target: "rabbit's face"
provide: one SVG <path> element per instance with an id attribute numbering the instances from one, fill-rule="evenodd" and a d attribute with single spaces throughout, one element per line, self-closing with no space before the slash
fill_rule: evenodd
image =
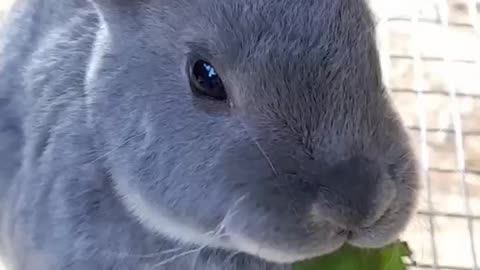
<path id="1" fill-rule="evenodd" d="M 240 251 L 274 262 L 292 262 L 333 251 L 346 242 L 363 247 L 380 247 L 396 239 L 409 220 L 415 206 L 418 183 L 416 161 L 409 144 L 409 139 L 382 85 L 372 19 L 365 4 L 356 0 L 314 1 L 222 1 L 218 0 L 146 1 L 97 0 L 105 21 L 99 33 L 86 82 L 89 111 L 105 150 L 106 162 L 118 192 L 127 206 L 144 224 L 160 234 L 185 242 Z"/>

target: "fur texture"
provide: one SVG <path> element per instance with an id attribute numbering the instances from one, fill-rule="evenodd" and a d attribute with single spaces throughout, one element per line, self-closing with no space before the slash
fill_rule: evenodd
<path id="1" fill-rule="evenodd" d="M 49 269 L 122 269 L 273 270 L 290 269 L 293 262 L 333 251 L 346 242 L 363 247 L 380 247 L 395 239 L 407 224 L 415 206 L 418 186 L 417 165 L 406 132 L 383 87 L 376 46 L 373 18 L 363 0 L 300 0 L 296 1 L 220 0 L 18 0 L 11 13 L 1 39 L 0 73 L 0 254 L 12 270 Z M 229 99 L 226 103 L 192 96 L 187 74 L 188 65 L 197 58 L 211 62 L 225 85 Z"/>

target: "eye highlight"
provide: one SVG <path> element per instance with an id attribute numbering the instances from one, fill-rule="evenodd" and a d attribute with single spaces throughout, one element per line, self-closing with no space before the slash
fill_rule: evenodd
<path id="1" fill-rule="evenodd" d="M 217 73 L 215 69 L 211 64 L 207 62 L 202 60 L 198 60 L 192 65 L 189 79 L 191 88 L 194 93 L 213 98 L 219 100 L 225 100 L 227 97 L 222 80 Z"/>

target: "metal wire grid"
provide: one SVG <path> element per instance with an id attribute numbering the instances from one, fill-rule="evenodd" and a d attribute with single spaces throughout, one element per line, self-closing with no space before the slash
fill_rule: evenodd
<path id="1" fill-rule="evenodd" d="M 409 126 L 410 130 L 419 131 L 421 167 L 427 193 L 427 211 L 418 211 L 418 214 L 428 217 L 428 222 L 433 264 L 414 263 L 410 265 L 424 269 L 447 270 L 479 270 L 479 263 L 476 258 L 480 250 L 476 250 L 474 234 L 479 232 L 474 232 L 473 220 L 480 220 L 480 216 L 473 215 L 469 199 L 469 192 L 466 182 L 466 174 L 473 174 L 480 175 L 480 171 L 471 170 L 466 168 L 465 161 L 464 136 L 480 136 L 480 131 L 464 132 L 462 125 L 461 117 L 459 112 L 458 97 L 466 97 L 474 99 L 480 99 L 480 94 L 458 93 L 454 80 L 446 77 L 448 88 L 444 91 L 437 91 L 425 90 L 422 79 L 422 68 L 421 61 L 443 61 L 443 67 L 446 71 L 450 71 L 453 62 L 463 61 L 475 64 L 476 69 L 480 71 L 479 61 L 480 55 L 475 55 L 475 61 L 453 59 L 446 49 L 442 57 L 423 57 L 420 50 L 418 26 L 423 20 L 419 16 L 419 6 L 422 1 L 417 0 L 413 8 L 411 18 L 391 18 L 382 15 L 380 10 L 380 20 L 379 29 L 383 51 L 381 52 L 384 75 L 389 91 L 402 93 L 416 93 L 418 126 Z M 469 244 L 473 259 L 471 268 L 453 266 L 439 265 L 439 260 L 437 252 L 436 233 L 433 219 L 438 216 L 467 219 L 468 223 Z M 443 213 L 435 210 L 432 201 L 432 180 L 430 175 L 432 171 L 447 173 L 456 173 L 460 174 L 464 205 L 464 214 Z M 446 132 L 455 136 L 456 161 L 456 169 L 435 168 L 430 166 L 430 155 L 427 140 L 428 133 Z M 388 50 L 390 41 L 388 35 L 388 23 L 393 20 L 408 20 L 413 30 L 413 46 L 414 50 L 412 55 L 397 55 L 389 54 Z M 425 107 L 426 99 L 431 95 L 442 95 L 450 97 L 450 112 L 453 124 L 453 129 L 443 129 L 427 128 L 427 124 Z M 414 82 L 413 89 L 403 89 L 388 87 L 390 73 L 391 59 L 400 58 L 413 60 L 413 68 Z M 439 9 L 440 21 L 445 38 L 449 27 L 456 24 L 449 22 L 449 5 L 448 0 L 436 0 Z M 476 34 L 480 36 L 480 26 L 477 20 L 477 0 L 467 0 L 470 26 L 474 28 Z"/>

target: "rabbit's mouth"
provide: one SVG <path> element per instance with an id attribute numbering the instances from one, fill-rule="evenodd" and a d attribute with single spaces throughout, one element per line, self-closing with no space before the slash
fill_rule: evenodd
<path id="1" fill-rule="evenodd" d="M 229 248 L 227 249 L 257 257 L 268 262 L 280 264 L 290 264 L 327 254 L 335 251 L 347 243 L 352 235 L 347 231 L 342 229 L 328 221 L 323 220 L 304 232 L 305 227 L 300 224 L 289 230 L 284 228 L 271 228 L 270 232 L 265 231 L 254 233 L 250 230 L 242 230 L 237 227 L 238 220 L 230 219 L 225 221 L 221 235 L 227 236 L 223 239 Z M 283 233 L 279 232 L 274 230 L 283 230 Z"/>
<path id="2" fill-rule="evenodd" d="M 286 249 L 277 247 L 268 243 L 253 240 L 241 234 L 227 233 L 228 237 L 228 242 L 237 250 L 260 258 L 269 262 L 281 264 L 289 264 L 310 259 L 334 252 L 346 244 L 364 248 L 380 248 L 387 245 L 395 240 L 397 236 L 397 232 L 392 232 L 388 224 L 392 219 L 391 214 L 396 215 L 391 212 L 389 212 L 376 223 L 370 227 L 366 227 L 356 231 L 351 231 L 340 229 L 332 230 L 327 238 L 323 239 L 317 239 L 314 244 L 309 242 L 304 248 L 298 248 Z"/>
<path id="3" fill-rule="evenodd" d="M 339 233 L 323 243 L 320 243 L 319 247 L 313 249 L 309 248 L 304 252 L 300 252 L 297 250 L 290 250 L 288 251 L 276 248 L 264 243 L 254 241 L 246 237 L 234 234 L 229 237 L 239 251 L 258 257 L 266 261 L 282 264 L 288 264 L 309 259 L 336 251 L 338 249 L 346 243 L 348 239 L 348 233 Z"/>
<path id="4" fill-rule="evenodd" d="M 416 197 L 409 192 L 404 190 L 409 188 L 403 185 L 398 185 L 400 186 L 399 190 L 402 194 L 403 197 L 408 198 L 407 200 L 395 199 L 391 206 L 386 211 L 375 223 L 370 226 L 365 227 L 361 227 L 357 230 L 351 233 L 348 243 L 361 248 L 380 248 L 396 240 L 406 227 L 410 221 L 415 210 L 417 202 Z"/>
<path id="5" fill-rule="evenodd" d="M 269 233 L 265 231 L 258 234 L 251 234 L 252 232 L 248 230 L 240 230 L 236 229 L 234 224 L 225 224 L 225 233 L 228 237 L 228 242 L 235 250 L 249 254 L 270 262 L 282 264 L 287 264 L 305 260 L 331 253 L 337 250 L 345 244 L 356 246 L 362 248 L 380 248 L 389 244 L 397 240 L 399 236 L 408 223 L 415 208 L 414 199 L 402 200 L 410 193 L 407 187 L 401 187 L 397 190 L 401 193 L 401 197 L 395 197 L 389 205 L 388 209 L 372 223 L 352 229 L 346 229 L 327 219 L 316 219 L 314 229 L 306 234 L 302 234 L 297 231 L 283 231 L 283 234 Z M 312 212 L 318 213 L 318 210 L 313 207 Z M 268 233 L 269 237 L 264 236 Z"/>

